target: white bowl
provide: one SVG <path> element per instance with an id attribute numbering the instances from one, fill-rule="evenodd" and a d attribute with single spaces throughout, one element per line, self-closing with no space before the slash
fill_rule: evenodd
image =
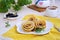
<path id="1" fill-rule="evenodd" d="M 48 8 L 46 10 L 45 16 L 54 17 L 56 17 L 60 14 L 58 13 L 59 11 L 57 7 L 55 10 L 50 10 L 52 9 Z"/>

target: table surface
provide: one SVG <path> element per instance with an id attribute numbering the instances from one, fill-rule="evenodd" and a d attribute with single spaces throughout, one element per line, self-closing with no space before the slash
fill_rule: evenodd
<path id="1" fill-rule="evenodd" d="M 34 14 L 43 16 L 44 14 L 44 12 L 41 13 L 28 8 L 25 6 L 23 7 L 22 8 L 20 11 L 18 11 L 19 18 L 16 20 L 8 20 L 4 19 L 4 14 L 2 13 L 0 13 L 0 35 L 4 34 L 6 32 L 12 28 L 13 26 L 14 28 L 14 26 L 18 21 L 19 23 L 19 21 L 24 15 L 29 14 Z M 6 21 L 10 21 L 9 22 L 11 26 L 9 27 L 5 27 L 5 23 Z M 59 1 L 60 0 L 56 1 L 58 8 L 60 3 L 59 2 Z M 60 9 L 60 8 L 59 7 L 59 9 Z"/>

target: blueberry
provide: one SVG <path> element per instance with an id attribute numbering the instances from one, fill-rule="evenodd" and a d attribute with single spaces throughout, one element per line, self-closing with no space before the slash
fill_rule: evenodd
<path id="1" fill-rule="evenodd" d="M 13 13 L 9 13 L 5 16 L 8 17 L 18 17 L 18 15 L 14 15 Z"/>

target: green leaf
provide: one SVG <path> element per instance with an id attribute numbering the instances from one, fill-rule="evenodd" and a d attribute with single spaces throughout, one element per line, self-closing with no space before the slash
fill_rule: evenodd
<path id="1" fill-rule="evenodd" d="M 10 26 L 10 25 L 8 21 L 4 23 L 7 25 L 4 26 L 8 27 Z"/>
<path id="2" fill-rule="evenodd" d="M 7 24 L 6 27 L 9 27 L 10 25 L 11 24 Z"/>
<path id="3" fill-rule="evenodd" d="M 44 29 L 40 28 L 36 28 L 35 32 L 39 33 L 40 32 Z"/>
<path id="4" fill-rule="evenodd" d="M 18 4 L 21 6 L 22 6 L 32 3 L 32 0 L 18 0 Z"/>
<path id="5" fill-rule="evenodd" d="M 8 8 L 9 10 L 12 6 L 12 5 L 16 5 L 14 6 L 13 7 L 13 9 L 16 11 L 20 10 L 21 7 L 25 5 L 29 4 L 33 1 L 31 0 L 18 0 L 17 5 L 15 2 L 15 0 L 0 0 L 0 12 L 5 13 L 3 12 L 8 12 Z"/>
<path id="6" fill-rule="evenodd" d="M 13 9 L 16 11 L 20 10 L 20 6 L 16 4 L 17 5 L 13 6 Z"/>
<path id="7" fill-rule="evenodd" d="M 30 0 L 28 0 L 28 4 L 32 3 L 32 1 Z"/>
<path id="8" fill-rule="evenodd" d="M 6 0 L 2 0 L 0 3 L 0 12 L 4 12 L 3 13 L 8 11 L 7 5 L 6 4 Z"/>

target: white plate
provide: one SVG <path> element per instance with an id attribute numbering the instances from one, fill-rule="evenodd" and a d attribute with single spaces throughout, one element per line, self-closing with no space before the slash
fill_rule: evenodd
<path id="1" fill-rule="evenodd" d="M 49 33 L 51 28 L 53 27 L 53 24 L 51 22 L 47 21 L 46 22 L 46 28 L 42 31 L 38 33 L 36 32 L 27 32 L 23 31 L 22 27 L 21 23 L 22 25 L 22 21 L 20 21 L 20 22 L 16 24 L 17 28 L 17 30 L 19 33 L 26 34 L 32 34 L 39 35 L 43 35 Z"/>

